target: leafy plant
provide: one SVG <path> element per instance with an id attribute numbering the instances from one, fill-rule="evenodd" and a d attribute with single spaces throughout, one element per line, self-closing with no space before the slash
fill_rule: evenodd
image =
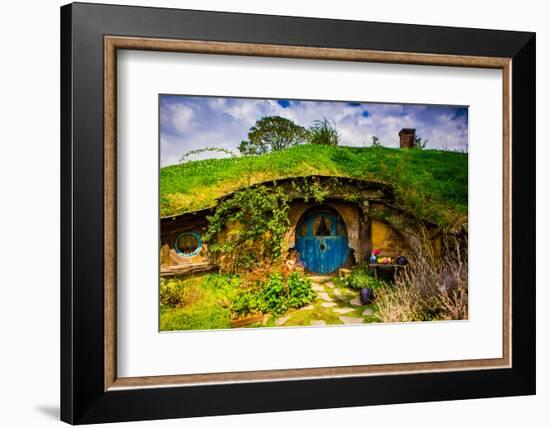
<path id="1" fill-rule="evenodd" d="M 328 194 L 328 190 L 322 187 L 318 181 L 307 177 L 303 177 L 299 182 L 293 181 L 293 188 L 300 193 L 301 197 L 303 197 L 304 201 L 307 202 L 311 199 L 318 203 L 322 203 Z M 335 176 L 333 180 L 339 181 Z"/>
<path id="2" fill-rule="evenodd" d="M 323 120 L 315 120 L 314 125 L 311 127 L 309 129 L 307 141 L 311 144 L 337 146 L 340 140 L 340 137 L 336 128 L 334 121 L 330 122 L 327 118 L 323 118 Z"/>
<path id="3" fill-rule="evenodd" d="M 258 312 L 275 314 L 279 315 L 285 312 L 290 308 L 298 308 L 310 303 L 314 300 L 315 294 L 311 286 L 311 281 L 297 272 L 294 272 L 285 280 L 282 274 L 278 273 L 271 274 L 267 280 L 259 282 L 256 287 L 251 287 L 246 289 L 242 289 L 239 294 L 235 296 L 232 302 L 232 309 L 236 314 L 241 315 Z"/>
<path id="4" fill-rule="evenodd" d="M 315 298 L 315 293 L 312 287 L 311 280 L 297 272 L 293 272 L 288 278 L 288 305 L 292 308 L 299 308 L 312 302 Z"/>
<path id="5" fill-rule="evenodd" d="M 210 243 L 209 252 L 224 272 L 244 272 L 273 262 L 281 256 L 284 235 L 289 224 L 288 215 L 288 195 L 278 187 L 256 186 L 239 191 L 232 197 L 221 202 L 213 215 L 208 217 L 209 225 L 203 237 L 204 241 Z"/>
<path id="6" fill-rule="evenodd" d="M 265 313 L 270 312 L 274 314 L 283 314 L 288 308 L 288 301 L 287 297 L 288 291 L 284 282 L 282 274 L 271 274 L 267 282 L 263 284 L 262 290 L 260 296 L 260 310 Z"/>
<path id="7" fill-rule="evenodd" d="M 346 277 L 344 281 L 346 286 L 357 290 L 368 287 L 374 289 L 380 288 L 383 284 L 375 278 L 370 272 L 367 267 L 363 266 L 358 266 L 353 268 L 350 274 Z"/>

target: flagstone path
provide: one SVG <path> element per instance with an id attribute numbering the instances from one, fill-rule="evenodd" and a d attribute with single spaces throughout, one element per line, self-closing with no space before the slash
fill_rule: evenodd
<path id="1" fill-rule="evenodd" d="M 316 298 L 312 303 L 299 309 L 291 309 L 274 321 L 274 326 L 314 326 L 342 324 L 362 324 L 372 322 L 376 322 L 375 313 L 375 305 L 362 305 L 358 296 L 359 292 L 343 286 L 341 282 L 329 276 L 321 275 L 309 276 L 309 278 L 312 282 L 312 287 L 315 292 Z"/>

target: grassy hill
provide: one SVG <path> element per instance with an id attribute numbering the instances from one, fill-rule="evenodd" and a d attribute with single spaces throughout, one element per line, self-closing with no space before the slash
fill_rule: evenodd
<path id="1" fill-rule="evenodd" d="M 401 206 L 413 214 L 444 227 L 465 222 L 467 218 L 468 190 L 468 154 L 431 150 L 405 150 L 385 148 L 368 148 L 301 145 L 289 149 L 260 156 L 202 160 L 161 168 L 160 174 L 161 216 L 163 217 L 214 206 L 218 197 L 251 184 L 287 177 L 315 174 L 350 177 L 385 183 L 392 187 Z"/>

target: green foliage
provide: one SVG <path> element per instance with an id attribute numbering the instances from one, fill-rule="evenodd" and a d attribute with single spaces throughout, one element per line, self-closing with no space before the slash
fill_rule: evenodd
<path id="1" fill-rule="evenodd" d="M 175 281 L 172 279 L 168 279 L 161 278 L 160 283 L 160 306 L 176 306 L 180 304 L 182 300 L 183 286 L 182 281 Z"/>
<path id="2" fill-rule="evenodd" d="M 377 280 L 368 269 L 366 266 L 358 266 L 353 268 L 350 274 L 344 279 L 344 283 L 346 286 L 357 290 L 368 287 L 375 290 L 383 286 L 382 282 Z"/>
<path id="3" fill-rule="evenodd" d="M 313 126 L 309 129 L 307 141 L 311 144 L 322 145 L 337 146 L 340 140 L 340 137 L 333 121 L 332 124 L 328 119 L 324 118 L 321 120 L 316 120 Z"/>
<path id="4" fill-rule="evenodd" d="M 285 149 L 305 141 L 307 137 L 307 133 L 306 129 L 290 120 L 279 116 L 266 116 L 257 120 L 254 126 L 250 128 L 248 135 L 248 140 L 245 140 L 240 143 L 239 150 L 242 154 L 249 155 L 255 155 L 278 151 Z"/>
<path id="5" fill-rule="evenodd" d="M 372 147 L 376 148 L 377 147 L 381 147 L 381 143 L 380 139 L 376 136 L 373 135 L 371 138 L 372 140 Z"/>
<path id="6" fill-rule="evenodd" d="M 419 136 L 415 136 L 414 143 L 413 141 L 414 147 L 414 148 L 419 149 L 424 149 L 428 143 L 430 141 L 426 139 L 423 139 Z"/>
<path id="7" fill-rule="evenodd" d="M 312 200 L 318 203 L 322 203 L 328 194 L 327 189 L 323 188 L 318 181 L 310 179 L 309 177 L 304 177 L 300 180 L 296 181 L 292 180 L 292 185 L 295 190 L 300 193 L 306 203 L 307 201 Z"/>
<path id="8" fill-rule="evenodd" d="M 311 282 L 308 278 L 301 275 L 297 272 L 293 272 L 288 278 L 288 305 L 292 308 L 298 308 L 310 303 L 314 300 L 315 294 Z"/>
<path id="9" fill-rule="evenodd" d="M 271 274 L 268 281 L 263 284 L 259 295 L 260 307 L 259 306 L 260 311 L 265 313 L 282 314 L 288 309 L 288 290 L 281 274 Z"/>
<path id="10" fill-rule="evenodd" d="M 236 273 L 247 271 L 277 260 L 281 255 L 283 238 L 289 224 L 288 215 L 288 196 L 283 190 L 277 187 L 256 186 L 248 188 L 238 192 L 232 197 L 221 202 L 213 215 L 208 217 L 209 225 L 203 237 L 204 241 L 209 243 L 209 253 L 218 263 L 223 271 Z"/>
<path id="11" fill-rule="evenodd" d="M 243 315 L 256 312 L 271 313 L 275 315 L 279 315 L 284 313 L 290 308 L 299 308 L 314 301 L 315 294 L 311 286 L 311 281 L 307 278 L 296 272 L 294 272 L 285 280 L 282 274 L 277 273 L 271 274 L 267 280 L 260 282 L 258 287 L 244 289 L 232 300 L 232 309 L 236 314 Z"/>
<path id="12" fill-rule="evenodd" d="M 404 150 L 381 147 L 354 147 L 315 145 L 305 144 L 255 157 L 253 174 L 250 178 L 250 160 L 246 157 L 202 160 L 161 168 L 160 178 L 161 194 L 161 216 L 176 215 L 184 211 L 195 210 L 216 205 L 216 198 L 254 183 L 283 178 L 317 174 L 356 178 L 389 184 L 393 187 L 399 204 L 405 209 L 416 216 L 443 226 L 463 221 L 467 218 L 468 194 L 468 154 L 464 153 L 432 150 Z"/>
<path id="13" fill-rule="evenodd" d="M 176 277 L 168 279 L 162 279 L 160 287 L 160 329 L 163 331 L 195 329 L 209 329 L 230 328 L 231 312 L 231 301 L 238 292 L 241 281 L 239 277 L 229 275 L 209 274 L 183 278 Z"/>

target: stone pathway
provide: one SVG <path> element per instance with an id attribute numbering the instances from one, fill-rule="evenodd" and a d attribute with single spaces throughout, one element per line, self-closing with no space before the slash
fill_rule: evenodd
<path id="1" fill-rule="evenodd" d="M 327 292 L 318 292 L 317 295 L 320 298 L 328 302 L 334 301 L 332 300 L 334 299 L 330 297 Z"/>
<path id="2" fill-rule="evenodd" d="M 354 310 L 353 308 L 340 308 L 336 309 L 333 309 L 333 313 L 334 312 L 341 314 L 345 314 L 351 312 L 355 311 Z"/>
<path id="3" fill-rule="evenodd" d="M 337 306 L 337 304 L 333 302 L 325 302 L 321 304 L 321 306 L 327 308 Z"/>
<path id="4" fill-rule="evenodd" d="M 339 319 L 345 324 L 361 324 L 365 321 L 364 320 L 363 318 L 344 316 L 340 316 Z"/>
<path id="5" fill-rule="evenodd" d="M 359 298 L 360 297 L 357 297 L 353 299 L 348 302 L 353 306 L 362 306 L 361 302 Z"/>
<path id="6" fill-rule="evenodd" d="M 281 326 L 283 325 L 289 320 L 290 316 L 284 316 L 286 317 L 282 317 L 276 320 L 275 323 L 277 326 Z"/>
<path id="7" fill-rule="evenodd" d="M 312 282 L 312 287 L 315 292 L 316 298 L 312 304 L 300 308 L 299 311 L 314 311 L 308 316 L 331 319 L 330 323 L 334 323 L 334 315 L 338 315 L 338 320 L 344 324 L 363 324 L 367 320 L 363 317 L 374 316 L 374 310 L 370 307 L 363 307 L 358 296 L 358 292 L 338 285 L 334 282 L 332 277 L 328 276 L 319 275 L 308 277 Z M 317 319 L 309 320 L 306 315 L 306 325 L 318 326 L 327 325 L 327 321 L 323 319 Z M 293 317 L 291 312 L 289 315 L 280 318 L 275 321 L 276 326 L 282 326 Z M 332 318 L 328 317 L 332 314 Z"/>
<path id="8" fill-rule="evenodd" d="M 330 280 L 332 278 L 329 276 L 310 276 L 309 278 L 312 282 L 317 283 L 324 283 Z"/>

